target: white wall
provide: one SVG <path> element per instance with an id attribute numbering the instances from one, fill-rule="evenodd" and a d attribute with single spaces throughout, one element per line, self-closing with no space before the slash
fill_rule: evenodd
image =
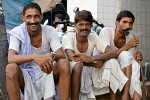
<path id="1" fill-rule="evenodd" d="M 120 0 L 98 0 L 98 17 L 97 15 L 98 20 L 104 24 L 105 26 L 114 27 L 115 27 L 115 24 L 114 24 L 117 13 L 121 12 L 120 11 L 120 7 L 121 9 L 120 4 L 121 3 Z"/>
<path id="2" fill-rule="evenodd" d="M 68 0 L 67 3 L 67 11 L 70 17 L 71 21 L 74 21 L 74 16 L 75 14 L 74 15 L 73 10 L 75 7 L 79 7 L 79 10 L 87 10 L 91 11 L 92 14 L 94 18 L 97 18 L 97 0 Z"/>

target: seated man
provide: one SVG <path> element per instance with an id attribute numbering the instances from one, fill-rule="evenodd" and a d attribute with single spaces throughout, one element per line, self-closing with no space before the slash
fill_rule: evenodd
<path id="1" fill-rule="evenodd" d="M 141 61 L 142 60 L 142 56 L 140 52 L 135 50 L 135 48 L 132 48 L 125 52 L 123 52 L 121 53 L 118 59 L 118 61 L 121 67 L 121 69 L 123 69 L 125 74 L 128 78 L 129 79 L 123 91 L 122 100 L 128 100 L 129 98 L 128 94 L 130 93 L 131 97 L 134 100 L 140 100 L 141 95 L 142 96 L 140 80 L 140 66 L 137 61 Z M 114 50 L 116 50 L 124 46 L 132 37 L 137 38 L 132 35 L 132 34 L 129 33 L 133 26 L 134 20 L 135 20 L 134 16 L 131 12 L 127 10 L 122 10 L 117 16 L 115 24 L 116 24 L 116 28 L 112 28 L 106 27 L 102 29 L 99 36 L 100 36 L 102 40 L 104 40 L 107 45 L 112 46 L 110 47 Z M 134 59 L 133 57 L 134 54 Z"/>
<path id="2" fill-rule="evenodd" d="M 8 64 L 6 67 L 6 81 L 7 89 L 9 96 L 11 100 L 21 100 L 21 97 L 20 90 L 24 96 L 23 95 L 23 100 L 32 100 L 51 99 L 53 100 L 53 96 L 55 95 L 55 84 L 59 83 L 60 96 L 61 100 L 69 100 L 70 78 L 70 68 L 68 60 L 65 59 L 65 56 L 58 37 L 56 32 L 57 32 L 54 28 L 46 25 L 45 26 L 40 24 L 42 17 L 41 9 L 39 5 L 35 3 L 28 3 L 23 9 L 23 14 L 22 18 L 24 22 L 24 23 L 19 26 L 18 26 L 13 29 L 8 33 L 9 37 L 8 39 L 9 41 L 8 60 Z M 52 53 L 50 49 L 54 51 Z M 54 79 L 53 77 L 54 74 Z"/>
<path id="3" fill-rule="evenodd" d="M 96 33 L 91 33 L 91 29 L 92 25 L 93 17 L 89 11 L 83 10 L 76 13 L 74 20 L 76 33 L 71 33 L 65 34 L 62 41 L 64 50 L 65 50 L 67 56 L 70 61 L 72 71 L 71 78 L 71 99 L 74 100 L 79 100 L 79 93 L 88 95 L 87 96 L 87 98 L 83 99 L 81 95 L 80 100 L 94 99 L 96 94 L 95 93 L 94 89 L 98 90 L 104 87 L 108 87 L 110 81 L 110 89 L 112 90 L 110 94 L 111 96 L 111 100 L 116 100 L 116 95 L 114 94 L 118 89 L 121 91 L 128 79 L 126 78 L 124 74 L 121 70 L 119 65 L 116 59 L 110 59 L 113 58 L 117 58 L 120 53 L 124 50 L 127 50 L 132 47 L 137 46 L 137 42 L 130 41 L 130 42 L 120 49 L 116 50 L 117 51 L 112 51 L 112 49 L 102 41 Z M 92 56 L 94 48 L 95 48 L 101 52 L 105 53 L 104 54 Z M 89 70 L 89 75 L 83 74 L 88 72 Z M 88 70 L 84 71 L 85 67 Z M 102 67 L 102 71 L 100 70 Z"/>

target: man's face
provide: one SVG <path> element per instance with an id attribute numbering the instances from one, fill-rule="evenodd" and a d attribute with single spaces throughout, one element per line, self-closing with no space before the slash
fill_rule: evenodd
<path id="1" fill-rule="evenodd" d="M 119 21 L 121 22 L 116 21 L 116 25 L 119 30 L 119 32 L 123 35 L 128 35 L 130 30 L 132 30 L 133 24 L 133 19 L 128 17 L 124 17 Z"/>
<path id="2" fill-rule="evenodd" d="M 60 22 L 62 20 L 57 17 L 55 17 L 55 22 Z"/>
<path id="3" fill-rule="evenodd" d="M 79 35 L 84 37 L 85 35 L 87 37 L 91 31 L 92 24 L 91 23 L 87 21 L 82 20 L 80 21 L 79 22 L 75 24 L 76 33 Z"/>
<path id="4" fill-rule="evenodd" d="M 41 28 L 40 23 L 41 22 L 43 17 L 42 18 L 42 14 L 40 14 L 40 13 L 37 9 L 33 8 L 28 8 L 30 9 L 27 9 L 24 16 L 22 16 L 23 21 L 26 23 L 28 31 L 31 32 L 35 32 L 39 30 L 40 28 L 41 30 L 40 26 Z"/>

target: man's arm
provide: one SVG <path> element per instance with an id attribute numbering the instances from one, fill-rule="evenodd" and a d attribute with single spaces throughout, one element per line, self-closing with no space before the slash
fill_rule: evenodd
<path id="1" fill-rule="evenodd" d="M 102 61 L 100 60 L 104 61 L 112 58 L 117 58 L 122 51 L 126 51 L 133 47 L 134 47 L 138 46 L 139 42 L 139 40 L 138 39 L 133 37 L 129 42 L 119 49 L 115 50 L 112 50 L 110 46 L 107 46 L 105 49 L 105 53 L 100 55 L 97 55 L 93 56 L 93 60 L 96 61 L 94 60 L 99 60 Z"/>
<path id="2" fill-rule="evenodd" d="M 112 58 L 117 58 L 122 51 L 124 51 L 129 50 L 129 49 L 138 45 L 138 42 L 136 41 L 132 41 L 131 39 L 128 43 L 121 48 L 116 50 L 112 50 L 110 46 L 108 44 L 106 48 L 105 47 L 105 52 L 102 54 L 91 56 L 87 56 L 83 54 L 79 54 L 75 55 L 79 57 L 75 57 L 77 58 L 74 60 L 83 62 L 87 63 L 91 63 L 95 61 L 104 61 L 108 60 Z"/>
<path id="3" fill-rule="evenodd" d="M 18 55 L 18 54 L 15 50 L 11 49 L 9 50 L 8 51 L 8 63 L 11 63 L 22 64 L 33 61 L 35 56 L 37 56 L 35 54 L 27 55 Z"/>
<path id="4" fill-rule="evenodd" d="M 54 61 L 58 61 L 60 59 L 65 59 L 66 58 L 63 50 L 62 47 L 58 49 L 53 53 L 54 52 L 50 53 L 50 57 L 51 55 L 52 53 L 52 57 Z"/>
<path id="5" fill-rule="evenodd" d="M 11 49 L 8 51 L 8 63 L 15 63 L 19 65 L 22 64 L 34 61 L 36 63 L 40 66 L 41 70 L 48 74 L 52 71 L 53 61 L 52 57 L 52 53 L 49 53 L 49 55 L 45 54 L 45 55 L 29 54 L 31 55 L 18 55 L 16 51 Z"/>

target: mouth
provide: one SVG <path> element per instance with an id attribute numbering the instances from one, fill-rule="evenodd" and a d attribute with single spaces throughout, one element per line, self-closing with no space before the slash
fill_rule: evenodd
<path id="1" fill-rule="evenodd" d="M 36 26 L 40 23 L 28 23 L 28 25 L 32 26 Z"/>
<path id="2" fill-rule="evenodd" d="M 29 26 L 33 28 L 33 29 L 37 27 L 39 25 L 37 24 L 30 24 Z"/>
<path id="3" fill-rule="evenodd" d="M 89 30 L 82 30 L 79 32 L 89 32 Z"/>
<path id="4" fill-rule="evenodd" d="M 123 30 L 124 33 L 128 33 L 132 30 Z"/>

